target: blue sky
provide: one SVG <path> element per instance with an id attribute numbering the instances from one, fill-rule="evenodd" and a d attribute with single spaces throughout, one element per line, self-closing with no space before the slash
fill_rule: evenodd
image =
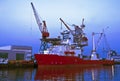
<path id="1" fill-rule="evenodd" d="M 119 43 L 120 39 L 119 35 L 120 33 L 119 29 L 120 25 L 120 9 L 119 11 L 120 5 L 120 1 L 116 0 L 49 0 L 51 1 L 47 0 L 0 0 L 0 46 L 11 45 L 28 45 L 33 47 L 33 52 L 38 52 L 39 48 L 39 39 L 41 36 L 41 34 L 35 20 L 34 16 L 30 3 L 33 2 L 34 6 L 35 6 L 37 11 L 42 19 L 46 20 L 47 26 L 50 33 L 50 37 L 56 37 L 59 35 L 60 29 L 60 22 L 59 18 L 61 17 L 64 21 L 70 24 L 75 24 L 80 25 L 81 23 L 81 19 L 84 18 L 85 18 L 85 23 L 86 27 L 85 30 L 86 34 L 89 38 L 89 46 L 87 47 L 85 47 L 86 52 L 88 55 L 91 49 L 91 33 L 94 32 L 101 32 L 104 27 L 105 29 L 108 25 L 109 27 L 109 29 L 107 29 L 106 33 L 109 44 L 111 48 L 116 50 L 119 54 L 120 52 L 119 47 L 120 49 Z"/>

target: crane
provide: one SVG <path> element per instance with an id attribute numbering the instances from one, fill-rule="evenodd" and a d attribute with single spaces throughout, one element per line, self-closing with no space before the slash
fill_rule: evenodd
<path id="1" fill-rule="evenodd" d="M 86 36 L 85 38 L 85 35 L 83 31 L 84 26 L 85 27 L 84 23 L 84 19 L 82 19 L 82 25 L 80 26 L 78 26 L 74 24 L 71 26 L 74 26 L 74 30 L 71 30 L 69 26 L 60 18 L 60 20 L 70 32 L 72 34 L 73 38 L 73 42 L 75 43 L 70 46 L 73 48 L 77 48 L 75 49 L 79 50 L 79 54 L 82 58 L 83 52 L 83 47 L 88 45 L 88 40 Z"/>
<path id="2" fill-rule="evenodd" d="M 46 22 L 44 21 L 43 21 L 41 22 L 38 15 L 36 10 L 32 2 L 31 1 L 31 6 L 32 6 L 35 18 L 38 25 L 40 32 L 41 30 L 42 36 L 43 38 L 48 37 L 49 37 L 49 33 L 46 26 Z M 43 22 L 43 26 L 42 27 L 42 22 Z"/>
<path id="3" fill-rule="evenodd" d="M 76 42 L 78 46 L 82 47 L 83 46 L 87 46 L 88 44 L 87 45 L 88 40 L 86 36 L 85 38 L 85 36 L 82 29 L 85 27 L 84 23 L 84 19 L 82 19 L 82 25 L 80 27 L 74 24 L 73 25 L 75 29 L 74 31 L 70 29 L 70 28 L 60 17 L 60 20 L 71 33 L 73 36 L 73 40 L 75 44 Z"/>
<path id="4" fill-rule="evenodd" d="M 36 21 L 38 25 L 40 31 L 42 35 L 41 43 L 40 47 L 40 51 L 42 51 L 46 50 L 48 46 L 47 47 L 47 43 L 46 40 L 48 36 L 49 38 L 49 33 L 47 29 L 46 22 L 44 21 L 40 22 L 42 21 L 40 20 L 36 10 L 32 2 L 31 3 L 31 4 L 34 14 Z"/>

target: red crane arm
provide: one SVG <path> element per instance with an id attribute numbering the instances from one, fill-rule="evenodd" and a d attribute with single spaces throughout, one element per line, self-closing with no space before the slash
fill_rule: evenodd
<path id="1" fill-rule="evenodd" d="M 39 17 L 35 8 L 32 2 L 31 3 L 31 4 L 34 14 L 36 21 L 38 25 L 39 29 L 41 32 L 42 33 L 42 37 L 49 37 L 49 31 L 48 33 L 45 21 L 43 21 L 42 22 L 40 21 Z M 43 27 L 42 24 L 42 23 L 43 22 L 43 23 Z"/>

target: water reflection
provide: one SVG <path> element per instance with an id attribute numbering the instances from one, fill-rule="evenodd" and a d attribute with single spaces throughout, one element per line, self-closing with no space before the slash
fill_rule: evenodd
<path id="1" fill-rule="evenodd" d="M 120 67 L 120 65 L 116 65 L 114 66 L 99 66 L 83 67 L 53 67 L 45 68 L 47 67 L 35 68 L 23 68 L 9 69 L 5 69 L 7 68 L 1 69 L 0 67 L 0 81 L 119 81 L 120 77 L 119 78 L 120 72 L 119 73 Z"/>
<path id="2" fill-rule="evenodd" d="M 37 71 L 35 78 L 35 80 L 50 81 L 101 81 L 112 80 L 113 76 L 112 71 L 112 66 L 103 66 L 105 67 L 101 66 L 95 66 L 93 67 L 68 67 L 70 68 L 66 67 L 59 67 L 61 68 L 57 67 L 48 68 L 42 67 L 44 68 L 38 68 Z"/>
<path id="3" fill-rule="evenodd" d="M 33 68 L 23 69 L 25 68 L 18 68 L 14 69 L 16 68 L 9 69 L 5 68 L 7 69 L 4 68 L 2 69 L 0 69 L 0 81 L 31 81 L 32 77 L 32 72 L 33 74 L 32 70 L 33 72 Z"/>

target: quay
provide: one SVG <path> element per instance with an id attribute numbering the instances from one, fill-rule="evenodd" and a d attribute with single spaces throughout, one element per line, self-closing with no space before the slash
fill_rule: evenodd
<path id="1" fill-rule="evenodd" d="M 9 60 L 7 64 L 2 63 L 0 64 L 0 68 L 33 68 L 37 67 L 37 64 L 33 62 L 35 61 L 30 60 L 32 61 L 19 60 L 17 61 L 18 60 L 11 60 L 10 62 Z"/>

